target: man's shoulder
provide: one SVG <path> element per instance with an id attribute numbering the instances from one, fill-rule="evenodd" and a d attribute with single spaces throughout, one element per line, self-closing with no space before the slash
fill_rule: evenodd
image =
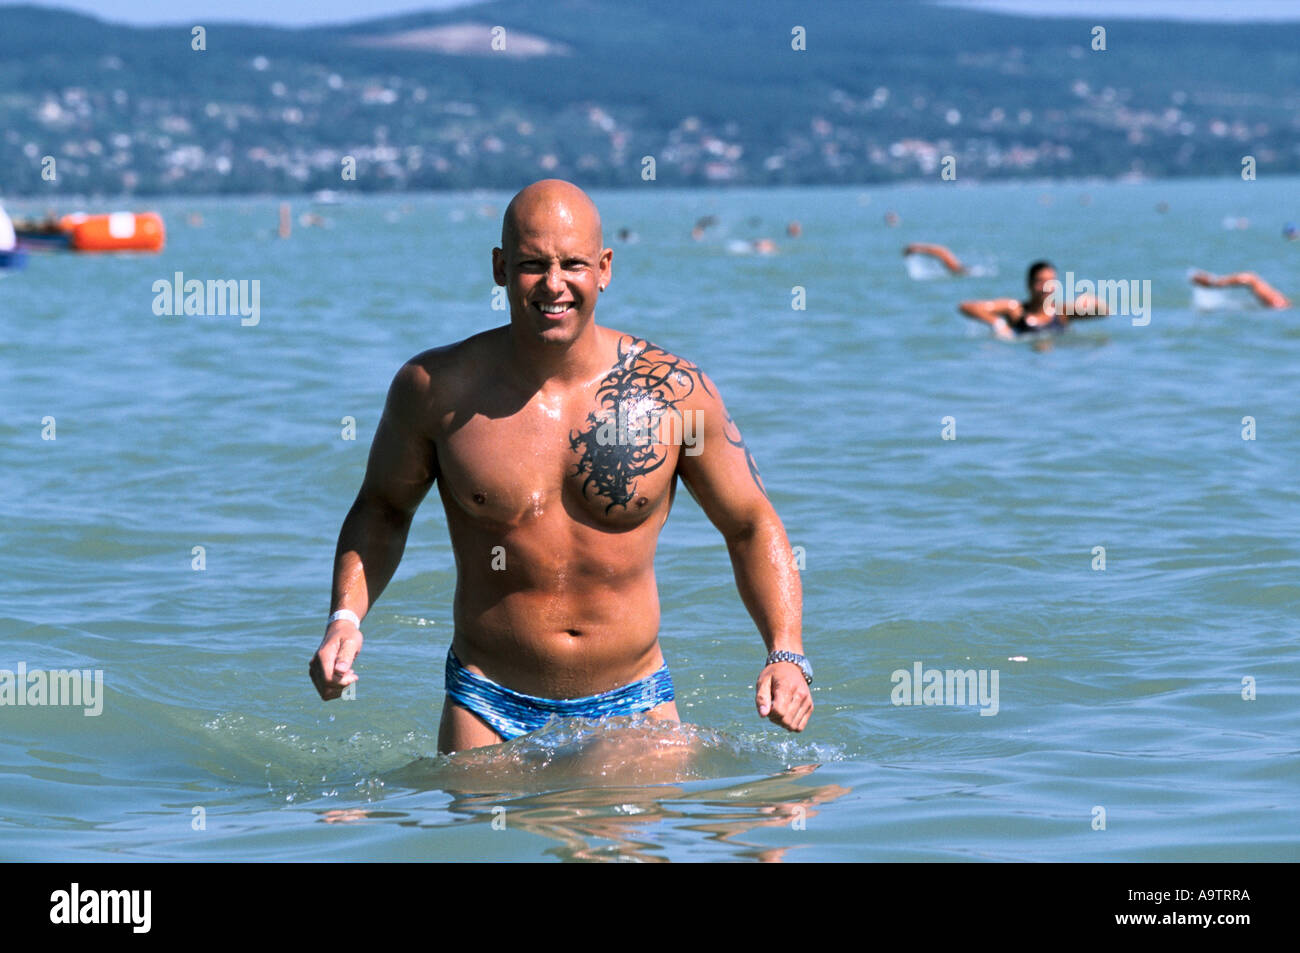
<path id="1" fill-rule="evenodd" d="M 651 392 L 674 403 L 688 399 L 697 400 L 716 396 L 716 388 L 713 382 L 694 361 L 640 336 L 611 328 L 606 328 L 615 339 L 616 363 L 610 376 L 623 378 L 634 387 Z"/>
<path id="2" fill-rule="evenodd" d="M 398 370 L 396 381 L 407 391 L 430 395 L 445 394 L 454 389 L 458 383 L 473 377 L 485 363 L 494 346 L 498 343 L 504 328 L 495 328 L 475 334 L 458 342 L 428 349 L 413 356 Z"/>
<path id="3" fill-rule="evenodd" d="M 408 360 L 404 366 L 411 366 L 423 369 L 432 374 L 452 372 L 460 370 L 473 361 L 483 358 L 500 340 L 506 327 L 497 327 L 480 332 L 453 343 L 428 349 L 417 354 Z"/>

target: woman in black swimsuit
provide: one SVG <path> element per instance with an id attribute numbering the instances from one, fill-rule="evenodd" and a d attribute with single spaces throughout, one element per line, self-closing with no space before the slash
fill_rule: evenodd
<path id="1" fill-rule="evenodd" d="M 1027 281 L 1030 298 L 1024 302 L 1013 299 L 974 300 L 961 302 L 958 309 L 965 315 L 990 325 L 997 336 L 1005 338 L 1051 330 L 1063 330 L 1072 318 L 1076 319 L 1104 317 L 1107 313 L 1103 304 L 1090 295 L 1083 295 L 1061 307 L 1053 292 L 1059 293 L 1061 288 L 1054 268 L 1048 261 L 1036 261 L 1028 268 Z"/>

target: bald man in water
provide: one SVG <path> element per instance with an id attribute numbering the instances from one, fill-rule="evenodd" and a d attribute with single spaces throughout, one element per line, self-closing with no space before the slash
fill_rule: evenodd
<path id="1" fill-rule="evenodd" d="M 801 649 L 801 587 L 785 531 L 766 494 L 754 460 L 713 383 L 695 364 L 642 339 L 595 324 L 596 300 L 610 286 L 612 250 L 604 247 L 598 211 L 583 191 L 562 180 L 542 180 L 517 193 L 504 214 L 501 247 L 492 250 L 493 279 L 508 290 L 510 323 L 413 357 L 396 373 L 374 440 L 361 489 L 341 529 L 335 558 L 331 620 L 309 670 L 321 698 L 334 699 L 359 678 L 353 667 L 362 643 L 360 623 L 396 570 L 415 509 L 435 482 L 442 499 L 458 572 L 438 749 L 449 752 L 503 742 L 559 717 L 645 714 L 652 719 L 678 720 L 672 683 L 659 643 L 659 606 L 653 555 L 680 478 L 726 541 L 740 594 L 769 651 L 754 688 L 758 714 L 791 731 L 803 731 L 812 711 L 811 668 Z"/>

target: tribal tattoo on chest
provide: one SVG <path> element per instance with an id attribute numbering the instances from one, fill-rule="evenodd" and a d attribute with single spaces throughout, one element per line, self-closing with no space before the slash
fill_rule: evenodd
<path id="1" fill-rule="evenodd" d="M 573 475 L 583 477 L 582 490 L 585 497 L 590 489 L 609 500 L 605 513 L 620 505 L 625 510 L 635 495 L 638 479 L 661 468 L 669 458 L 668 445 L 678 440 L 661 440 L 663 425 L 676 426 L 675 434 L 683 434 L 681 405 L 698 387 L 711 396 L 715 396 L 698 366 L 643 339 L 623 337 L 618 344 L 616 363 L 601 381 L 596 393 L 597 411 L 587 413 L 587 429 L 570 432 L 570 449 L 579 456 Z M 741 439 L 738 428 L 728 414 L 724 433 L 728 442 L 744 450 L 750 472 L 758 488 L 765 493 L 753 458 Z"/>
<path id="2" fill-rule="evenodd" d="M 584 477 L 582 488 L 585 497 L 589 488 L 610 500 L 605 513 L 617 506 L 626 508 L 636 492 L 636 480 L 660 468 L 668 459 L 668 449 L 657 440 L 659 423 L 699 386 L 709 391 L 698 367 L 642 339 L 624 338 L 618 344 L 616 363 L 601 381 L 596 393 L 597 411 L 587 413 L 587 429 L 570 433 L 570 448 L 581 456 L 575 466 L 575 475 Z"/>

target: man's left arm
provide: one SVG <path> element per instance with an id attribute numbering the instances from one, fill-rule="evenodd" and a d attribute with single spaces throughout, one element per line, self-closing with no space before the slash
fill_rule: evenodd
<path id="1" fill-rule="evenodd" d="M 693 418 L 685 423 L 683 434 L 694 423 L 694 446 L 682 445 L 676 473 L 726 541 L 740 595 L 770 652 L 783 650 L 803 656 L 801 628 L 802 586 L 785 530 L 768 497 L 753 458 L 711 379 L 699 372 L 697 385 L 682 411 Z M 792 731 L 803 731 L 813 710 L 812 697 L 801 667 L 793 662 L 779 661 L 763 667 L 755 686 L 758 714 Z"/>

